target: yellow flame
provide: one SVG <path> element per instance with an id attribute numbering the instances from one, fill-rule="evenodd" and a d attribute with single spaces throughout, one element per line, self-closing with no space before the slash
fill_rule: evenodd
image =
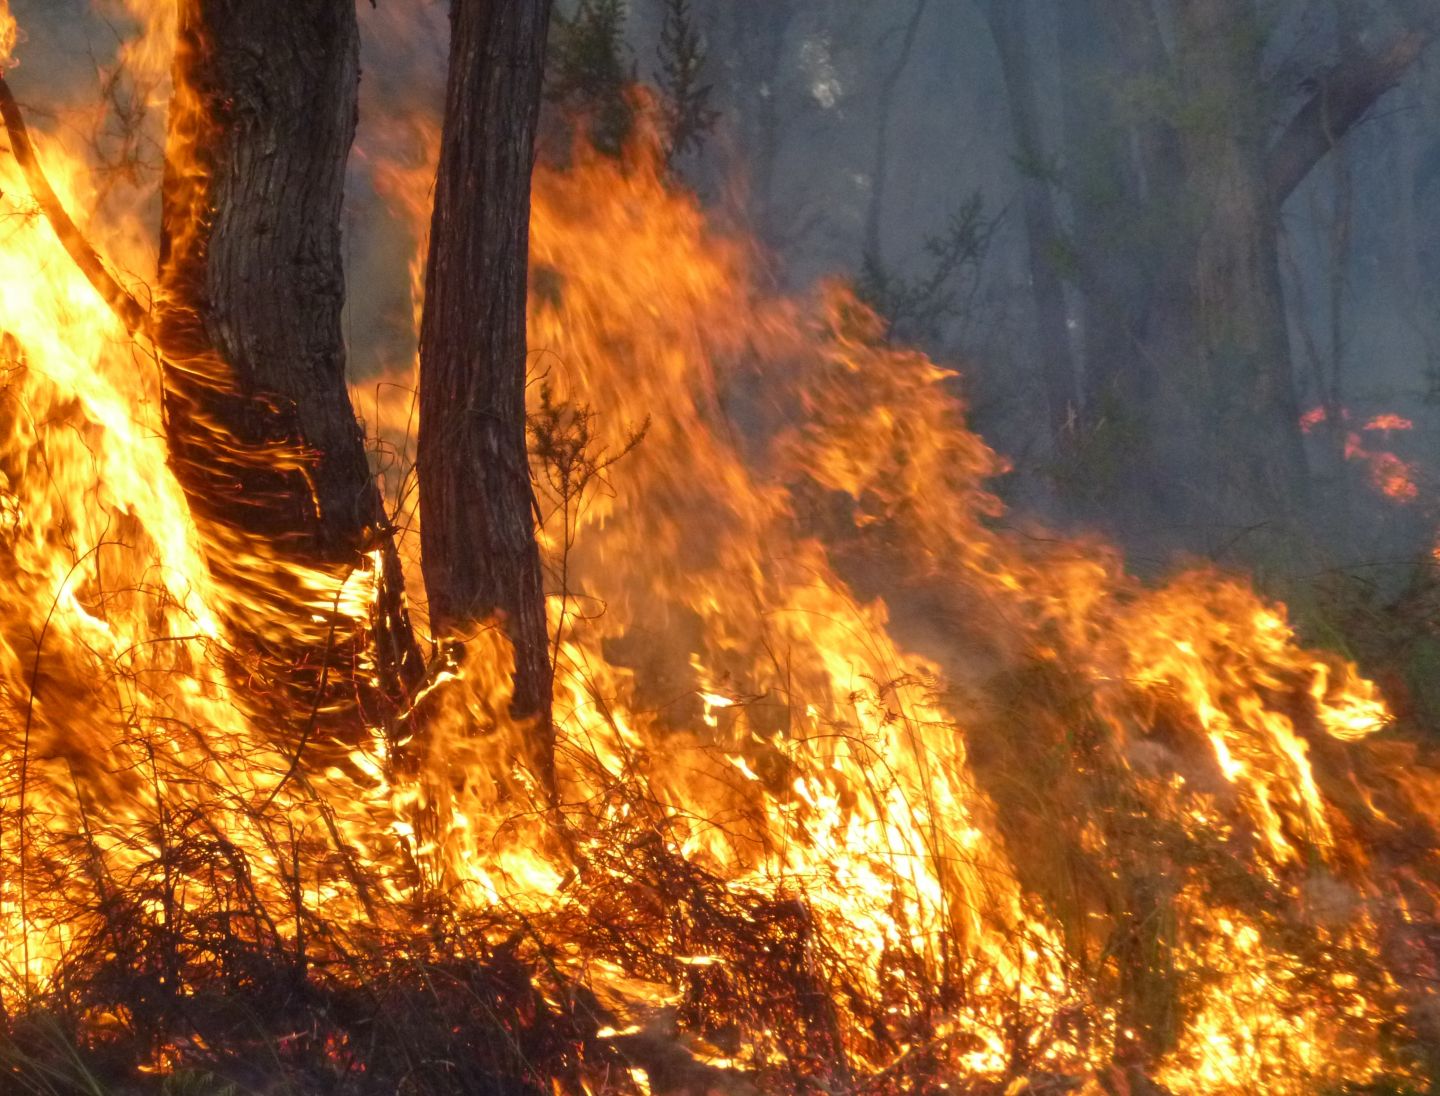
<path id="1" fill-rule="evenodd" d="M 536 170 L 530 328 L 536 409 L 569 465 L 537 460 L 555 639 L 558 809 L 509 764 L 526 729 L 510 717 L 511 651 L 498 629 L 481 630 L 432 675 L 401 764 L 379 729 L 322 771 L 282 747 L 235 697 L 233 683 L 264 672 L 227 633 L 251 593 L 216 581 L 205 561 L 221 549 L 278 569 L 271 545 L 206 543 L 166 462 L 155 361 L 130 344 L 31 206 L 13 163 L 0 161 L 0 562 L 9 595 L 0 607 L 0 992 L 42 986 L 97 927 L 85 870 L 132 881 L 142 926 L 204 913 L 214 880 L 147 886 L 180 844 L 215 871 L 242 858 L 260 900 L 321 911 L 331 924 L 416 931 L 413 897 L 444 893 L 456 908 L 520 913 L 617 1017 L 606 1036 L 641 1030 L 626 1008 L 672 1006 L 704 984 L 741 992 L 762 964 L 718 928 L 696 937 L 701 893 L 732 934 L 768 932 L 769 962 L 829 995 L 842 1050 L 859 1070 L 901 1069 L 922 1044 L 951 1070 L 1025 1090 L 1014 1064 L 1096 1080 L 1128 1053 L 1176 1093 L 1303 1092 L 1372 1075 L 1401 987 L 1386 969 L 1377 907 L 1433 894 L 1418 863 L 1402 883 L 1373 868 L 1365 829 L 1434 822 L 1436 777 L 1386 763 L 1386 704 L 1349 663 L 1302 648 L 1284 614 L 1237 579 L 1199 569 L 1144 587 L 1104 545 L 1006 533 L 988 481 L 1006 466 L 966 425 L 954 375 L 917 352 L 887 345 L 876 317 L 840 285 L 793 300 L 765 291 L 749 241 L 716 231 L 643 140 L 619 163 L 581 148 L 568 168 Z M 416 299 L 437 135 L 433 119 L 388 117 L 361 158 L 416 245 L 411 270 Z M 276 578 L 316 619 L 365 620 L 373 600 L 378 560 L 346 577 L 288 570 Z M 409 453 L 414 362 L 355 397 L 399 454 Z M 57 190 L 72 210 L 96 207 L 83 147 L 60 130 L 39 142 Z M 128 50 L 163 100 L 175 6 L 132 1 L 147 30 Z M 153 233 L 141 222 L 97 216 L 88 229 L 124 269 L 153 269 Z M 710 1060 L 761 1069 L 779 1057 L 772 1022 L 736 1009 L 743 1045 Z M 623 963 L 586 933 L 606 916 L 651 936 Z M 418 537 L 402 468 L 390 478 L 414 593 Z M 686 891 L 660 892 L 649 870 L 683 864 Z"/>

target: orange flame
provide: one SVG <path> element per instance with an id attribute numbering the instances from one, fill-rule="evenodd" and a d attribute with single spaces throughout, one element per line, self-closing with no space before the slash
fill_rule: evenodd
<path id="1" fill-rule="evenodd" d="M 642 140 L 620 163 L 581 148 L 568 168 L 539 167 L 534 186 L 530 334 L 542 541 L 551 560 L 560 810 L 540 811 L 524 773 L 510 770 L 509 651 L 498 631 L 484 631 L 434 674 L 423 698 L 426 733 L 401 771 L 379 731 L 324 772 L 285 752 L 235 699 L 229 606 L 246 594 L 217 581 L 164 452 L 154 365 L 133 348 L 28 203 L 13 163 L 1 162 L 0 553 L 9 595 L 0 612 L 0 993 L 43 987 L 104 926 L 89 893 L 94 876 L 127 881 L 139 933 L 214 914 L 221 874 L 242 875 L 259 903 L 320 912 L 336 930 L 417 932 L 417 897 L 443 895 L 453 910 L 515 914 L 553 946 L 548 959 L 591 988 L 626 1030 L 646 1008 L 732 997 L 739 1044 L 711 1058 L 765 1075 L 782 1055 L 736 933 L 769 931 L 792 997 L 825 996 L 834 1014 L 803 1031 L 865 1073 L 901 1070 L 923 1051 L 949 1076 L 1018 1084 L 1025 1070 L 1085 1077 L 1094 1093 L 1113 1063 L 1137 1061 L 1175 1093 L 1301 1093 L 1369 1078 L 1387 1064 L 1384 1033 L 1414 987 L 1389 955 L 1395 911 L 1435 903 L 1428 853 L 1393 865 L 1382 838 L 1435 831 L 1422 765 L 1393 764 L 1386 704 L 1349 663 L 1302 647 L 1284 614 L 1238 579 L 1195 569 L 1153 588 L 1129 577 L 1107 547 L 1007 532 L 988 482 L 1006 466 L 966 425 L 954 375 L 916 351 L 886 346 L 878 319 L 840 285 L 803 300 L 766 293 L 749 242 L 715 231 Z M 432 119 L 388 119 L 362 157 L 421 256 L 437 133 Z M 406 454 L 413 362 L 355 400 Z M 41 142 L 47 166 L 70 208 L 90 208 L 85 157 L 59 134 Z M 363 574 L 339 586 L 290 575 L 303 597 L 359 620 L 373 592 Z M 143 268 L 150 232 L 127 221 L 90 226 L 112 254 Z M 404 468 L 387 478 L 412 557 L 418 542 Z M 608 950 L 596 924 L 647 933 L 637 948 Z M 656 890 L 661 865 L 683 867 L 681 890 Z M 705 904 L 724 910 L 721 928 L 697 920 Z"/>
<path id="2" fill-rule="evenodd" d="M 1419 498 L 1418 469 L 1415 464 L 1403 460 L 1392 452 L 1371 450 L 1365 444 L 1360 432 L 1348 431 L 1344 437 L 1343 455 L 1346 460 L 1358 462 L 1367 467 L 1371 483 L 1376 491 L 1399 503 L 1410 503 Z M 1413 421 L 1394 413 L 1381 413 L 1370 418 L 1361 429 L 1365 432 L 1388 432 L 1413 430 Z M 1318 425 L 1328 420 L 1328 412 L 1323 406 L 1316 406 L 1302 415 L 1300 421 L 1302 431 L 1308 434 Z M 1343 422 L 1349 420 L 1349 411 L 1342 408 L 1339 415 Z"/>

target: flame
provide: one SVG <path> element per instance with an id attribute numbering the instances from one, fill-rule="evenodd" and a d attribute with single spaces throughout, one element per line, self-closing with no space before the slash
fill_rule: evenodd
<path id="1" fill-rule="evenodd" d="M 13 54 L 18 38 L 18 24 L 9 9 L 8 0 L 4 0 L 0 5 L 0 71 L 14 64 Z"/>
<path id="2" fill-rule="evenodd" d="M 1364 430 L 1375 432 L 1408 431 L 1413 429 L 1413 421 L 1393 413 L 1382 413 L 1371 418 L 1364 426 Z"/>
<path id="3" fill-rule="evenodd" d="M 783 1062 L 897 1078 L 912 1069 L 1026 1091 L 1025 1074 L 1072 1075 L 1091 1087 L 1132 1064 L 1177 1093 L 1306 1092 L 1404 1070 L 1385 1034 L 1423 992 L 1420 966 L 1397 961 L 1435 897 L 1432 855 L 1400 852 L 1399 832 L 1434 836 L 1436 773 L 1393 740 L 1386 703 L 1348 662 L 1301 646 L 1284 612 L 1236 577 L 1196 568 L 1154 587 L 1128 576 L 1113 549 L 1016 530 L 987 483 L 1006 466 L 966 425 L 956 375 L 915 351 L 887 346 L 878 319 L 839 284 L 793 299 L 767 292 L 750 242 L 715 229 L 642 138 L 619 162 L 579 147 L 567 167 L 538 167 L 532 217 L 532 431 L 551 582 L 559 808 L 550 812 L 513 759 L 520 728 L 508 716 L 512 654 L 498 629 L 480 629 L 427 682 L 422 735 L 399 743 L 377 728 L 322 767 L 286 746 L 242 696 L 263 673 L 235 632 L 270 603 L 214 562 L 221 551 L 278 574 L 274 590 L 304 609 L 274 630 L 366 619 L 379 563 L 343 576 L 295 568 L 266 545 L 222 542 L 194 520 L 166 454 L 155 348 L 133 342 L 65 256 L 9 158 L 1 158 L 0 559 L 9 588 L 0 612 L 0 994 L 36 993 L 92 954 L 116 915 L 95 890 L 118 892 L 137 943 L 224 916 L 240 891 L 261 909 L 310 911 L 334 932 L 418 939 L 438 897 L 458 922 L 547 943 L 546 962 L 591 989 L 612 1015 L 602 1038 L 640 1032 L 647 1009 L 674 1008 L 702 1037 L 712 1019 L 739 1032 L 707 1060 L 775 1079 Z M 416 308 L 437 133 L 432 118 L 390 116 L 358 157 L 412 240 Z M 354 397 L 399 460 L 387 479 L 413 584 L 418 540 L 405 462 L 413 416 L 413 361 Z M 69 209 L 96 208 L 84 148 L 62 129 L 39 140 L 47 171 Z M 122 269 L 154 269 L 153 233 L 140 221 L 97 217 L 86 228 Z M 172 5 L 134 3 L 148 29 L 129 49 L 160 88 L 176 26 Z M 279 918 L 256 932 L 296 942 L 292 921 Z"/>
<path id="4" fill-rule="evenodd" d="M 1411 503 L 1419 498 L 1418 468 L 1414 463 L 1405 461 L 1392 452 L 1367 448 L 1360 431 L 1349 430 L 1344 434 L 1343 455 L 1346 460 L 1358 462 L 1367 468 L 1371 484 L 1376 491 L 1398 503 Z M 1394 413 L 1382 413 L 1371 417 L 1362 428 L 1363 432 L 1385 433 L 1413 430 L 1413 421 Z M 1329 413 L 1325 407 L 1318 406 L 1302 414 L 1300 421 L 1302 432 L 1311 433 L 1316 426 L 1328 421 Z M 1350 420 L 1349 410 L 1341 408 L 1338 415 L 1342 422 Z"/>

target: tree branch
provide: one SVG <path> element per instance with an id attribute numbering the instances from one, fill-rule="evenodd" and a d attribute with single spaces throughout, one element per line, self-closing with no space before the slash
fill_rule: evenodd
<path id="1" fill-rule="evenodd" d="M 1316 92 L 1297 112 L 1268 152 L 1267 181 L 1276 206 L 1281 205 L 1319 162 L 1373 106 L 1379 98 L 1394 87 L 1437 35 L 1435 27 L 1429 26 L 1403 32 L 1387 49 L 1377 54 L 1362 52 L 1351 56 L 1330 70 L 1322 79 Z"/>
<path id="2" fill-rule="evenodd" d="M 81 271 L 123 324 L 129 334 L 151 336 L 150 314 L 113 276 L 98 253 L 83 236 L 50 185 L 38 160 L 22 113 L 7 82 L 0 75 L 0 114 L 14 154 L 34 198 L 64 247 Z"/>

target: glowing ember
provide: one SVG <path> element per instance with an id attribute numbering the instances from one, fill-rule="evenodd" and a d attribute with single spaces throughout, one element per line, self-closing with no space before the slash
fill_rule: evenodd
<path id="1" fill-rule="evenodd" d="M 1299 420 L 1302 431 L 1307 434 L 1313 431 L 1315 427 L 1328 421 L 1328 410 L 1323 406 L 1317 406 L 1305 412 Z M 1348 417 L 1348 414 L 1342 412 L 1342 417 Z"/>
<path id="2" fill-rule="evenodd" d="M 1373 417 L 1364 425 L 1364 430 L 1377 432 L 1404 431 L 1412 430 L 1414 425 L 1411 420 L 1392 413 L 1385 413 Z"/>
<path id="3" fill-rule="evenodd" d="M 1410 503 L 1419 498 L 1418 470 L 1415 464 L 1403 460 L 1392 452 L 1368 449 L 1360 431 L 1346 431 L 1343 447 L 1343 458 L 1365 465 L 1371 485 L 1377 492 L 1399 503 Z M 1393 413 L 1381 413 L 1370 418 L 1361 429 L 1365 432 L 1384 433 L 1413 430 L 1412 420 Z M 1328 421 L 1328 411 L 1322 406 L 1316 406 L 1301 416 L 1300 425 L 1304 433 L 1311 433 L 1315 427 Z M 1339 418 L 1343 421 L 1349 421 L 1349 410 L 1341 409 Z"/>

